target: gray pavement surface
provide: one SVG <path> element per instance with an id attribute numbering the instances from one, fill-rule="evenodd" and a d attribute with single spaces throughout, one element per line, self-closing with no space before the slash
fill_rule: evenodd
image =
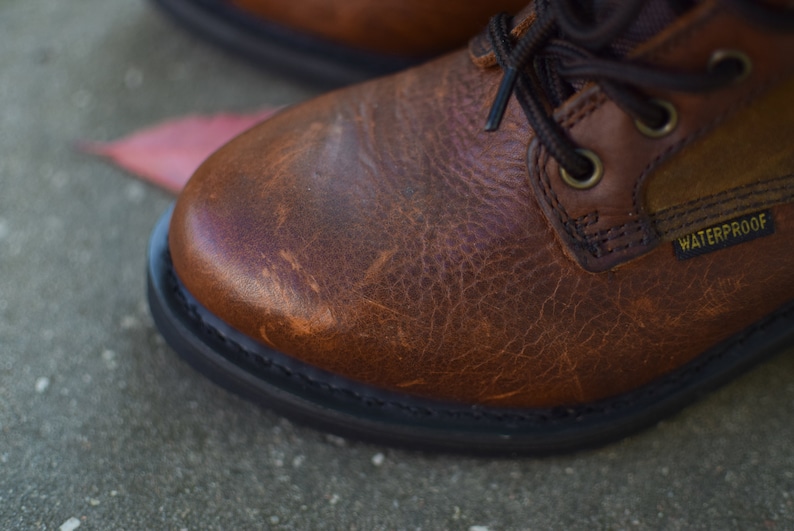
<path id="1" fill-rule="evenodd" d="M 111 140 L 160 121 L 194 112 L 244 111 L 311 98 L 315 91 L 239 61 L 175 27 L 149 4 L 139 0 L 0 0 L 0 529 L 124 530 L 283 529 L 433 530 L 614 529 L 794 529 L 794 356 L 787 352 L 656 427 L 602 449 L 546 459 L 492 460 L 419 454 L 338 439 L 285 421 L 226 392 L 192 371 L 162 341 L 152 325 L 145 300 L 145 250 L 150 229 L 172 199 L 167 193 L 142 183 L 101 160 L 75 151 L 79 139 Z"/>

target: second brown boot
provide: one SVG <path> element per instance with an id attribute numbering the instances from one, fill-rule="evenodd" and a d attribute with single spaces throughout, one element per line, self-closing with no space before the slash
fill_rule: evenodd
<path id="1" fill-rule="evenodd" d="M 331 93 L 288 110 L 234 140 L 201 167 L 151 237 L 149 298 L 156 323 L 174 349 L 212 378 L 285 413 L 338 433 L 424 448 L 500 453 L 561 451 L 603 443 L 648 425 L 794 342 L 794 11 L 779 5 L 738 0 L 597 2 L 608 10 L 582 8 L 588 3 L 559 0 L 538 3 L 514 19 L 498 15 L 469 48 L 400 74 Z"/>
<path id="2" fill-rule="evenodd" d="M 502 11 L 514 13 L 526 4 L 525 0 L 302 0 L 293 2 L 278 0 L 155 0 L 158 4 L 178 20 L 201 34 L 259 62 L 316 83 L 336 85 L 349 83 L 400 70 L 461 46 L 484 27 L 490 16 Z"/>

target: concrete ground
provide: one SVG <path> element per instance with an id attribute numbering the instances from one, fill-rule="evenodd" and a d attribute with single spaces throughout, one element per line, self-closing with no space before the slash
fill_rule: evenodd
<path id="1" fill-rule="evenodd" d="M 135 0 L 0 0 L 0 529 L 160 530 L 333 529 L 517 530 L 532 529 L 794 529 L 794 355 L 778 357 L 659 426 L 601 450 L 547 459 L 491 460 L 418 454 L 341 440 L 287 422 L 220 389 L 195 373 L 164 344 L 152 325 L 145 300 L 144 254 L 150 229 L 173 198 L 98 159 L 73 149 L 77 139 L 111 140 L 160 121 L 192 112 L 243 111 L 295 102 L 312 96 L 314 91 L 235 59 L 176 28 L 146 2 Z"/>

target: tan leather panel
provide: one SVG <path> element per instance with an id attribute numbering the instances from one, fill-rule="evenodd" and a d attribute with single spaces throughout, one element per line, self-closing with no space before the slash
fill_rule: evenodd
<path id="1" fill-rule="evenodd" d="M 265 19 L 305 33 L 364 50 L 410 57 L 423 57 L 435 55 L 462 45 L 484 27 L 491 16 L 502 11 L 514 13 L 526 5 L 526 0 L 305 0 L 294 2 L 278 0 L 232 0 L 233 4 Z"/>
<path id="2" fill-rule="evenodd" d="M 712 132 L 688 145 L 678 156 L 668 160 L 655 170 L 648 180 L 645 199 L 647 211 L 652 214 L 687 203 L 718 195 L 732 189 L 758 184 L 794 174 L 794 85 L 794 77 L 790 77 L 754 101 L 751 107 L 745 107 L 734 114 Z"/>
<path id="3" fill-rule="evenodd" d="M 777 205 L 794 201 L 794 172 L 783 177 L 756 182 L 723 191 L 658 211 L 650 215 L 655 229 L 663 241 L 669 241 L 719 223 L 747 214 L 753 213 Z"/>

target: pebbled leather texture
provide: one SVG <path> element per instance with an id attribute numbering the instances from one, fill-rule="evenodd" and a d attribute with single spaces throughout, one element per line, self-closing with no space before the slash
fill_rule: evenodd
<path id="1" fill-rule="evenodd" d="M 468 0 L 464 2 L 453 0 L 304 0 L 298 2 L 286 2 L 282 0 L 232 0 L 233 4 L 245 11 L 275 23 L 341 44 L 368 51 L 411 57 L 427 57 L 439 54 L 462 45 L 485 26 L 490 16 L 501 11 L 514 13 L 526 5 L 526 0 Z"/>
<path id="2" fill-rule="evenodd" d="M 754 51 L 773 42 L 783 50 L 755 56 L 758 75 L 720 94 L 690 95 L 680 102 L 681 124 L 672 137 L 654 142 L 638 135 L 629 120 L 593 86 L 585 87 L 557 112 L 576 141 L 602 154 L 606 168 L 604 181 L 588 192 L 563 188 L 554 163 L 540 146 L 514 98 L 498 131 L 486 134 L 482 129 L 502 74 L 500 69 L 473 62 L 467 49 L 403 73 L 334 92 L 288 110 L 234 140 L 202 165 L 177 201 L 168 238 L 175 271 L 190 293 L 215 315 L 248 336 L 311 365 L 370 385 L 419 397 L 504 407 L 548 407 L 588 403 L 635 389 L 679 367 L 794 299 L 794 203 L 781 197 L 769 207 L 776 228 L 773 234 L 681 262 L 655 230 L 653 217 L 645 210 L 647 187 L 661 161 L 686 156 L 707 169 L 694 140 L 718 134 L 721 121 L 748 107 L 788 78 L 794 55 L 790 36 L 759 31 L 715 2 L 706 1 L 646 46 L 650 57 L 702 67 L 701 54 L 732 39 L 725 28 L 736 30 Z M 610 229 L 623 225 L 625 251 L 581 259 L 587 247 L 570 233 L 576 223 L 620 246 Z M 717 172 L 702 172 L 712 194 L 731 193 L 737 183 Z M 640 245 L 631 246 L 634 231 L 649 235 Z M 791 124 L 781 124 L 778 133 L 794 139 Z M 662 182 L 653 192 L 661 197 L 673 197 Z M 703 198 L 680 193 L 680 205 Z"/>

